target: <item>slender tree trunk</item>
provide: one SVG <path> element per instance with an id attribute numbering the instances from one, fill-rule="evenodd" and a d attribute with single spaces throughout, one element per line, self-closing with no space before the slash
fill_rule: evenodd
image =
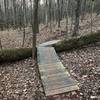
<path id="1" fill-rule="evenodd" d="M 63 12 L 64 2 L 65 1 L 61 0 L 61 11 L 60 20 L 64 19 L 63 18 Z"/>
<path id="2" fill-rule="evenodd" d="M 70 30 L 70 34 L 73 30 L 73 8 L 72 6 L 71 15 L 71 23 Z"/>
<path id="3" fill-rule="evenodd" d="M 23 15 L 22 17 L 22 11 L 23 1 L 22 0 L 20 1 L 21 3 L 19 10 L 20 10 L 19 13 L 19 28 L 21 32 L 22 29 L 22 19 Z"/>
<path id="4" fill-rule="evenodd" d="M 1 37 L 0 40 L 0 48 L 2 51 L 2 46 Z"/>
<path id="5" fill-rule="evenodd" d="M 52 11 L 51 4 L 52 6 L 52 1 L 50 0 L 49 3 L 49 14 L 50 26 L 50 32 L 52 32 Z"/>
<path id="6" fill-rule="evenodd" d="M 75 14 L 75 24 L 73 34 L 72 36 L 77 36 L 79 32 L 79 25 L 80 13 L 80 5 L 81 7 L 80 3 L 81 5 L 81 0 L 76 0 L 77 4 Z"/>
<path id="7" fill-rule="evenodd" d="M 30 25 L 32 25 L 33 21 L 33 16 L 32 9 L 33 11 L 32 6 L 32 0 L 30 0 L 30 5 L 31 3 L 30 7 L 31 11 L 30 20 Z"/>
<path id="8" fill-rule="evenodd" d="M 81 17 L 81 21 L 83 21 L 85 17 L 86 7 L 86 0 L 84 0 L 82 6 L 81 15 L 82 13 Z"/>
<path id="9" fill-rule="evenodd" d="M 94 2 L 95 1 L 91 0 L 91 33 L 93 32 L 93 28 L 92 30 L 93 24 L 93 14 Z"/>
<path id="10" fill-rule="evenodd" d="M 67 0 L 66 3 L 67 7 L 66 8 L 66 33 L 68 33 L 68 12 L 69 4 L 69 0 Z"/>
<path id="11" fill-rule="evenodd" d="M 71 1 L 69 4 L 71 6 L 68 6 L 72 8 L 69 10 L 71 10 L 71 14 L 69 15 L 71 15 L 70 20 L 71 21 L 70 26 L 70 33 L 72 33 L 73 29 L 73 24 L 74 12 L 73 5 Z"/>
<path id="12" fill-rule="evenodd" d="M 25 6 L 26 8 L 26 4 L 25 0 L 23 0 L 23 18 L 24 16 L 23 21 L 23 40 L 22 47 L 24 47 L 25 39 L 25 33 L 26 29 L 25 31 L 26 21 L 26 10 Z"/>
<path id="13" fill-rule="evenodd" d="M 4 0 L 4 4 L 5 14 L 5 28 L 7 28 L 7 0 Z"/>
<path id="14" fill-rule="evenodd" d="M 39 31 L 38 18 L 38 4 L 39 0 L 34 0 L 34 14 L 33 18 L 34 20 L 32 24 L 33 38 L 33 48 L 32 46 L 33 50 L 33 54 L 32 52 L 33 56 L 32 54 L 34 61 L 36 57 L 36 35 Z"/>
<path id="15" fill-rule="evenodd" d="M 45 22 L 46 20 L 46 26 L 48 26 L 48 4 L 47 0 L 46 1 L 45 9 L 46 11 L 46 17 Z"/>
<path id="16" fill-rule="evenodd" d="M 60 2 L 61 1 L 57 0 L 58 12 L 58 28 L 60 28 L 60 19 L 61 21 L 60 14 Z"/>
<path id="17" fill-rule="evenodd" d="M 12 0 L 13 4 L 13 23 L 15 29 L 17 24 L 16 13 L 16 0 Z"/>

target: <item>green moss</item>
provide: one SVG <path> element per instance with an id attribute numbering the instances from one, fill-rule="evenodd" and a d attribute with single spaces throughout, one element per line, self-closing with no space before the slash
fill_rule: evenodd
<path id="1" fill-rule="evenodd" d="M 90 34 L 85 36 L 77 37 L 79 38 L 75 37 L 77 38 L 72 38 L 68 40 L 69 39 L 65 39 L 58 43 L 52 46 L 54 46 L 56 50 L 56 51 L 61 52 L 62 51 L 66 51 L 80 48 L 86 45 L 91 44 L 98 42 L 100 42 L 100 31 L 99 31 L 96 33 Z M 32 49 L 30 48 L 24 48 L 16 49 L 18 48 L 14 49 L 6 49 L 0 50 L 0 63 L 7 62 L 11 62 L 20 60 L 25 59 L 32 56 Z"/>
<path id="2" fill-rule="evenodd" d="M 84 36 L 74 38 L 68 39 L 70 40 L 66 39 L 65 39 L 58 43 L 52 46 L 54 46 L 56 50 L 56 51 L 60 52 L 63 51 L 75 49 L 80 48 L 86 45 L 91 44 L 98 42 L 100 42 L 100 31 L 99 31 L 95 33 L 94 33 Z"/>
<path id="3" fill-rule="evenodd" d="M 20 60 L 25 59 L 32 56 L 32 49 L 30 48 L 21 48 L 19 49 L 10 49 L 0 50 L 0 63 L 7 62 L 17 61 Z"/>

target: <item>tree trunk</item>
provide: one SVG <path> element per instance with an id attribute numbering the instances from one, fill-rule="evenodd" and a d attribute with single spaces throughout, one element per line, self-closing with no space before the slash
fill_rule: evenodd
<path id="1" fill-rule="evenodd" d="M 8 13 L 7 15 L 8 11 L 7 13 L 8 7 L 7 8 L 8 3 L 7 5 L 8 1 L 6 0 L 4 0 L 4 4 L 5 14 L 5 28 L 9 27 L 8 26 L 8 22 L 7 19 Z"/>
<path id="2" fill-rule="evenodd" d="M 81 14 L 82 14 L 81 17 L 81 21 L 83 21 L 85 16 L 86 10 L 86 0 L 84 0 L 82 5 Z"/>
<path id="3" fill-rule="evenodd" d="M 17 24 L 16 17 L 16 0 L 12 0 L 13 4 L 13 23 L 15 29 Z"/>
<path id="4" fill-rule="evenodd" d="M 67 7 L 66 8 L 66 33 L 68 33 L 68 12 L 69 4 L 69 0 L 67 0 L 66 3 Z"/>
<path id="5" fill-rule="evenodd" d="M 49 14 L 50 26 L 50 32 L 52 32 L 52 9 L 51 4 L 52 6 L 52 1 L 50 0 L 49 3 Z"/>
<path id="6" fill-rule="evenodd" d="M 80 12 L 80 8 L 81 4 L 80 0 L 76 0 L 77 4 L 75 14 L 75 24 L 73 34 L 72 36 L 77 36 L 79 32 L 78 33 L 79 29 L 79 24 Z"/>
<path id="7" fill-rule="evenodd" d="M 2 46 L 1 39 L 0 37 L 0 48 L 2 51 Z"/>
<path id="8" fill-rule="evenodd" d="M 93 28 L 92 30 L 93 24 L 93 14 L 94 2 L 95 1 L 91 0 L 91 33 L 93 32 Z"/>
<path id="9" fill-rule="evenodd" d="M 48 26 L 48 4 L 47 0 L 46 1 L 45 7 L 46 13 L 46 18 L 45 16 L 46 26 Z"/>
<path id="10" fill-rule="evenodd" d="M 60 20 L 64 19 L 63 18 L 63 12 L 64 2 L 65 1 L 61 0 L 61 11 Z"/>
<path id="11" fill-rule="evenodd" d="M 57 0 L 58 12 L 58 28 L 60 28 L 60 18 L 61 20 L 60 15 L 60 2 L 61 1 Z"/>
<path id="12" fill-rule="evenodd" d="M 25 32 L 26 20 L 26 4 L 25 0 L 23 0 L 23 39 L 22 48 L 24 46 L 25 38 Z"/>
<path id="13" fill-rule="evenodd" d="M 39 0 L 34 0 L 34 14 L 33 19 L 34 17 L 33 21 L 34 20 L 32 24 L 33 38 L 33 48 L 32 46 L 33 49 L 33 53 L 32 54 L 34 61 L 36 57 L 36 35 L 39 31 L 38 18 L 38 4 Z"/>

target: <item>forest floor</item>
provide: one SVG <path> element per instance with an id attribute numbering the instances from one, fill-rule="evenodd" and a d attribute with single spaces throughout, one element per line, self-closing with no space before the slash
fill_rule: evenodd
<path id="1" fill-rule="evenodd" d="M 84 100 L 100 100 L 100 43 L 98 43 L 94 45 L 90 45 L 82 49 L 69 52 L 63 52 L 59 54 L 60 58 L 62 61 L 64 65 L 69 71 L 73 78 L 74 77 L 80 84 L 79 83 L 80 90 L 80 94 L 79 94 L 76 92 L 74 92 L 74 96 L 76 93 L 76 97 L 80 95 L 80 99 L 79 100 L 83 99 Z M 74 99 L 77 100 L 79 99 Z M 73 98 L 72 100 L 74 100 Z"/>
<path id="2" fill-rule="evenodd" d="M 70 98 L 70 100 L 82 100 L 84 96 L 85 97 L 87 97 L 83 100 L 99 100 L 100 98 L 100 54 L 100 43 L 95 44 L 97 45 L 90 45 L 82 49 L 68 52 L 63 52 L 59 54 L 60 57 L 63 63 L 67 69 L 68 69 L 72 76 L 78 80 L 80 84 L 80 90 L 78 94 L 76 93 L 78 92 L 73 92 L 74 97 L 76 96 L 79 98 L 73 98 L 68 95 L 69 97 L 64 100 L 68 100 L 66 99 Z M 34 63 L 35 62 L 31 60 L 33 59 L 31 58 L 24 60 L 13 63 L 9 63 L 0 65 L 0 100 L 33 100 L 34 96 L 34 92 L 36 88 L 37 84 L 36 80 L 37 76 L 36 75 L 36 71 Z M 53 30 L 52 34 L 49 29 L 43 25 L 40 26 L 40 30 L 41 30 L 37 37 L 37 44 L 45 42 L 51 40 L 57 39 L 61 39 L 68 35 L 68 34 L 65 33 L 65 21 L 64 19 L 61 23 L 61 28 L 58 29 L 56 25 L 53 29 Z M 11 30 L 7 31 L 0 32 L 0 37 L 2 42 L 3 48 L 18 48 L 22 46 L 22 42 L 23 36 L 22 31 L 16 30 L 15 31 Z M 81 35 L 85 35 L 88 33 L 90 33 L 90 20 L 87 15 L 86 19 L 88 18 L 88 20 L 85 20 L 80 24 L 80 33 Z M 30 28 L 27 28 L 26 30 L 26 34 L 25 43 L 24 47 L 31 47 L 32 39 L 32 33 Z M 98 30 L 100 30 L 100 16 L 99 16 L 94 19 L 93 30 L 94 32 Z M 69 25 L 69 30 L 70 28 L 70 23 Z M 41 87 L 40 90 L 41 91 L 42 91 Z M 39 85 L 40 87 L 42 86 L 40 85 Z M 99 99 L 96 98 L 98 98 L 99 96 Z"/>

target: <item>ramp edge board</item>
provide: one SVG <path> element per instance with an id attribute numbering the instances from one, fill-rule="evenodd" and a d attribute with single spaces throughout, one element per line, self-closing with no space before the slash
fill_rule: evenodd
<path id="1" fill-rule="evenodd" d="M 73 85 L 75 86 L 65 87 L 54 90 L 49 91 L 45 91 L 46 96 L 51 96 L 61 94 L 73 91 L 78 90 L 79 90 L 79 89 L 78 85 Z"/>

